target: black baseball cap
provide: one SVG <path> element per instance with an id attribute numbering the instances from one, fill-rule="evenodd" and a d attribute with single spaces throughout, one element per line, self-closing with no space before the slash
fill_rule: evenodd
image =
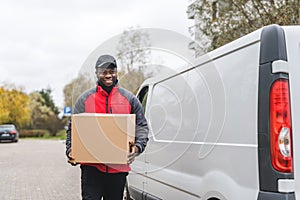
<path id="1" fill-rule="evenodd" d="M 98 59 L 95 66 L 96 70 L 98 68 L 106 69 L 107 68 L 117 68 L 117 64 L 115 58 L 113 56 L 109 55 L 101 55 Z"/>

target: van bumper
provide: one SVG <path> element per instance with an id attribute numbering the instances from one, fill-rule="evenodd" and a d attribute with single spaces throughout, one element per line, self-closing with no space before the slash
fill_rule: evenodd
<path id="1" fill-rule="evenodd" d="M 295 195 L 295 193 L 280 193 L 270 192 L 266 192 L 260 191 L 258 196 L 258 200 L 296 200 Z"/>

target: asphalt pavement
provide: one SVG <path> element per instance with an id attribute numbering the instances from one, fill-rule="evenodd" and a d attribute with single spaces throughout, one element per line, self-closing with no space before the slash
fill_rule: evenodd
<path id="1" fill-rule="evenodd" d="M 81 199 L 80 178 L 80 169 L 78 165 L 74 167 L 68 164 L 65 154 L 65 144 L 61 141 L 53 140 L 20 139 L 18 143 L 0 143 L 0 200 L 77 200 Z"/>

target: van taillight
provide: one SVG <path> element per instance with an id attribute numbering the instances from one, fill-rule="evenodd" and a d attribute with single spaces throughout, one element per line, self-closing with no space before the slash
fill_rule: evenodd
<path id="1" fill-rule="evenodd" d="M 289 84 L 287 79 L 277 79 L 273 84 L 271 88 L 270 99 L 270 140 L 271 154 L 272 164 L 274 168 L 278 171 L 282 172 L 291 173 L 293 170 L 292 165 L 292 135 L 291 122 L 290 107 L 289 88 Z"/>

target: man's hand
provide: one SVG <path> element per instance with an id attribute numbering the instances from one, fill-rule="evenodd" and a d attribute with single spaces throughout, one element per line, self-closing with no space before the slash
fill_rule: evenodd
<path id="1" fill-rule="evenodd" d="M 68 162 L 69 163 L 73 166 L 76 166 L 78 163 L 74 160 L 76 159 L 69 159 Z"/>
<path id="2" fill-rule="evenodd" d="M 79 163 L 76 163 L 74 156 L 73 158 L 71 151 L 72 153 L 72 149 L 71 148 L 68 156 L 69 160 L 68 158 L 68 163 L 69 163 L 73 166 L 75 166 Z"/>
<path id="3" fill-rule="evenodd" d="M 139 153 L 139 149 L 135 146 L 133 142 L 130 142 L 130 150 L 131 150 L 129 154 L 128 155 L 127 164 L 132 164 L 132 163 L 135 159 L 136 155 Z"/>

